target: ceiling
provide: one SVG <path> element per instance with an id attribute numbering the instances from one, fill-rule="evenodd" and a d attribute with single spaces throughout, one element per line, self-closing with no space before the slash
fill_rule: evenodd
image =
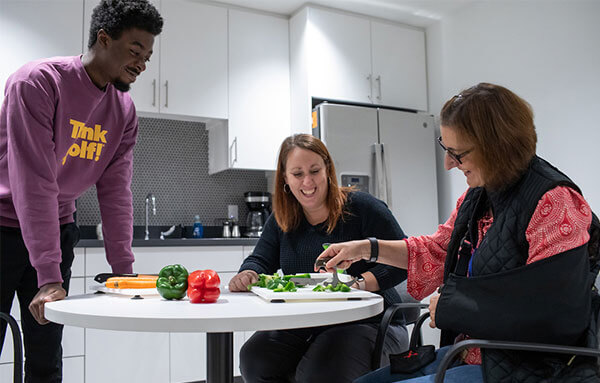
<path id="1" fill-rule="evenodd" d="M 381 18 L 411 25 L 425 27 L 440 19 L 445 15 L 477 0 L 314 0 L 310 1 L 302 0 L 215 0 L 215 2 L 276 13 L 288 16 L 292 14 L 304 5 L 309 3 Z"/>

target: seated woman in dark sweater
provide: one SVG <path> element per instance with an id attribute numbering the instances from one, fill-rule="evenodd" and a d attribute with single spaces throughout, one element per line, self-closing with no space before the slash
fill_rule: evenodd
<path id="1" fill-rule="evenodd" d="M 316 137 L 304 134 L 287 137 L 281 145 L 275 181 L 274 209 L 253 252 L 243 263 L 238 274 L 230 282 L 229 291 L 247 291 L 247 286 L 257 281 L 259 273 L 271 274 L 280 269 L 286 274 L 313 272 L 314 263 L 324 244 L 374 237 L 392 240 L 406 238 L 391 212 L 384 203 L 368 194 L 338 186 L 333 161 L 325 145 Z M 300 329 L 256 332 L 243 346 L 240 353 L 240 367 L 243 378 L 247 383 L 258 382 L 348 382 L 370 371 L 370 363 L 380 316 L 356 322 L 336 325 Z M 383 295 L 385 306 L 402 301 L 394 287 L 406 278 L 406 272 L 396 267 L 362 261 L 353 264 L 347 271 L 351 275 L 365 278 L 354 287 L 374 292 Z M 389 340 L 385 347 L 384 353 L 398 353 L 408 348 L 406 328 L 399 323 L 393 326 Z"/>

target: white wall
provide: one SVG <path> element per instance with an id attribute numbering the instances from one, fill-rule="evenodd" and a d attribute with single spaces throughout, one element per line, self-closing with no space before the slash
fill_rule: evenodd
<path id="1" fill-rule="evenodd" d="M 582 188 L 584 195 L 595 211 L 600 213 L 600 155 L 600 21 L 600 1 L 565 0 L 561 1 L 478 2 L 460 9 L 427 29 L 428 79 L 431 114 L 438 115 L 444 102 L 462 89 L 480 82 L 491 82 L 506 86 L 531 103 L 534 110 L 538 139 L 538 153 L 565 172 Z M 446 220 L 460 195 L 467 187 L 463 174 L 455 170 L 447 172 L 443 169 L 443 158 L 438 150 L 438 177 L 440 222 Z"/>

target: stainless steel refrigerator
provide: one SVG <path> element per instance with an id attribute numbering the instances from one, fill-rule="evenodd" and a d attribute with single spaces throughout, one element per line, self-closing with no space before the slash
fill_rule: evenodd
<path id="1" fill-rule="evenodd" d="M 425 235 L 434 233 L 437 229 L 438 219 L 434 118 L 430 115 L 392 109 L 329 103 L 325 102 L 316 106 L 313 111 L 313 135 L 318 137 L 325 143 L 333 158 L 340 185 L 353 185 L 360 190 L 368 192 L 387 203 L 401 226 L 407 235 Z"/>

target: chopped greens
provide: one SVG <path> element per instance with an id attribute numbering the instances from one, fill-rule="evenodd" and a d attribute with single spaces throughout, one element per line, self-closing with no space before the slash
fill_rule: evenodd
<path id="1" fill-rule="evenodd" d="M 274 291 L 275 292 L 293 292 L 297 291 L 296 285 L 291 281 L 289 279 L 295 276 L 284 276 L 283 278 L 278 274 L 276 273 L 272 275 L 264 274 L 259 274 L 259 280 L 255 283 L 248 287 L 256 286 L 266 288 Z"/>
<path id="2" fill-rule="evenodd" d="M 297 285 L 289 279 L 294 278 L 311 278 L 310 273 L 280 276 L 280 275 L 276 273 L 274 274 L 259 274 L 259 278 L 257 282 L 248 286 L 249 291 L 253 285 L 254 286 L 266 288 L 275 292 L 296 292 L 301 285 Z M 313 288 L 312 291 L 319 292 L 350 292 L 352 288 L 342 283 L 338 284 L 335 288 L 331 285 L 324 286 L 324 285 L 320 283 Z"/>
<path id="3" fill-rule="evenodd" d="M 342 283 L 341 283 L 334 287 L 331 285 L 324 286 L 320 284 L 316 286 L 312 289 L 312 291 L 319 292 L 350 292 L 351 288 L 348 286 Z"/>

